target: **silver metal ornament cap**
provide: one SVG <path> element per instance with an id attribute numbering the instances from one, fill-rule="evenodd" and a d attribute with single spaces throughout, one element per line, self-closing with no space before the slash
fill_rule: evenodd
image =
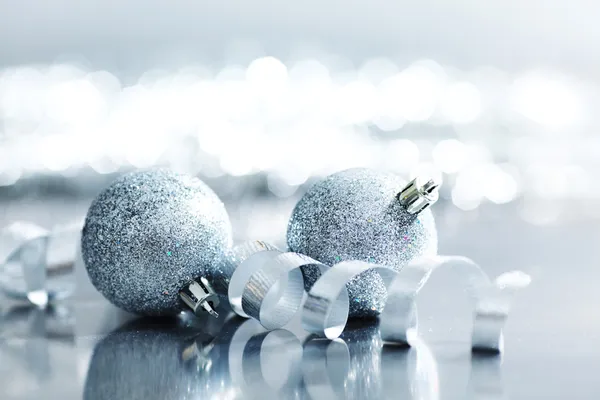
<path id="1" fill-rule="evenodd" d="M 418 176 L 406 185 L 402 191 L 397 195 L 400 202 L 406 209 L 409 214 L 417 214 L 436 202 L 439 198 L 439 194 L 438 190 L 440 183 L 434 180 Z"/>
<path id="2" fill-rule="evenodd" d="M 195 315 L 199 316 L 203 312 L 207 312 L 213 317 L 218 318 L 219 314 L 214 310 L 219 304 L 219 297 L 206 278 L 200 277 L 199 279 L 190 281 L 184 288 L 180 290 L 179 295 L 186 305 L 191 308 Z"/>

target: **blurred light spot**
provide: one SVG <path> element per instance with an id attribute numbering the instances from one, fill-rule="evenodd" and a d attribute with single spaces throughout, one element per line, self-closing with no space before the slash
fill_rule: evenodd
<path id="1" fill-rule="evenodd" d="M 398 66 L 390 60 L 386 58 L 376 58 L 369 60 L 362 65 L 359 71 L 359 79 L 366 81 L 376 85 L 380 84 L 383 80 L 392 76 L 399 72 Z"/>
<path id="2" fill-rule="evenodd" d="M 293 186 L 298 186 L 303 184 L 307 181 L 310 176 L 310 171 L 300 166 L 296 166 L 291 163 L 288 163 L 280 167 L 270 175 L 276 176 L 282 180 L 287 184 Z"/>
<path id="3" fill-rule="evenodd" d="M 547 225 L 555 223 L 559 218 L 562 212 L 560 204 L 551 200 L 536 198 L 531 198 L 526 195 L 520 209 L 520 213 L 523 220 L 536 225 Z"/>
<path id="4" fill-rule="evenodd" d="M 483 143 L 471 142 L 473 143 L 465 143 L 465 149 L 466 153 L 465 160 L 468 166 L 470 166 L 488 163 L 492 161 L 492 156 L 490 153 L 490 149 Z"/>
<path id="5" fill-rule="evenodd" d="M 537 73 L 533 73 L 515 80 L 511 92 L 512 107 L 518 112 L 535 122 L 544 126 L 558 128 L 573 125 L 580 121 L 582 114 L 582 101 L 572 85 L 565 80 L 558 77 L 546 76 Z"/>
<path id="6" fill-rule="evenodd" d="M 306 60 L 300 61 L 291 68 L 289 72 L 289 76 L 295 83 L 304 85 L 317 86 L 328 85 L 332 82 L 328 68 L 323 64 L 316 60 L 310 59 Z"/>
<path id="7" fill-rule="evenodd" d="M 498 166 L 493 164 L 489 164 L 484 167 L 482 172 L 485 176 L 483 185 L 485 197 L 492 202 L 498 204 L 502 204 L 510 202 L 515 199 L 518 193 L 518 186 L 516 180 L 510 174 L 503 170 Z"/>
<path id="8" fill-rule="evenodd" d="M 215 82 L 237 81 L 241 81 L 245 79 L 246 73 L 246 69 L 238 65 L 230 65 L 225 67 L 220 71 L 218 73 L 215 78 Z"/>
<path id="9" fill-rule="evenodd" d="M 246 80 L 250 83 L 251 87 L 261 93 L 265 92 L 271 94 L 275 94 L 285 90 L 288 80 L 288 72 L 286 67 L 279 59 L 272 57 L 262 57 L 251 62 L 246 71 Z"/>
<path id="10" fill-rule="evenodd" d="M 21 175 L 21 170 L 17 168 L 13 167 L 9 169 L 0 169 L 0 187 L 6 186 L 10 186 L 16 183 L 20 179 Z"/>
<path id="11" fill-rule="evenodd" d="M 561 198 L 570 188 L 570 184 L 560 165 L 554 165 L 543 163 L 530 165 L 525 171 L 526 183 L 531 193 L 540 197 L 552 199 Z"/>
<path id="12" fill-rule="evenodd" d="M 440 105 L 442 114 L 449 120 L 454 123 L 464 124 L 472 122 L 478 117 L 481 111 L 481 95 L 477 87 L 471 83 L 467 82 L 457 82 L 448 86 L 442 96 Z"/>
<path id="13" fill-rule="evenodd" d="M 39 70 L 29 67 L 21 67 L 14 69 L 9 69 L 4 72 L 0 81 L 0 117 L 10 118 L 20 120 L 39 121 L 43 117 L 45 113 L 43 97 L 44 84 L 47 79 Z"/>
<path id="14" fill-rule="evenodd" d="M 434 148 L 432 152 L 433 163 L 442 171 L 449 174 L 455 173 L 461 170 L 466 163 L 467 157 L 467 149 L 463 143 L 455 139 L 441 140 Z"/>
<path id="15" fill-rule="evenodd" d="M 245 38 L 243 39 L 236 39 L 227 45 L 224 51 L 227 64 L 247 64 L 252 60 L 265 55 L 265 51 L 259 41 Z"/>
<path id="16" fill-rule="evenodd" d="M 133 166 L 137 168 L 147 168 L 152 166 L 157 163 L 161 156 L 165 152 L 166 144 L 163 138 L 156 138 L 149 138 L 146 140 L 140 140 L 134 139 L 126 144 L 127 151 L 126 156 L 126 160 Z"/>
<path id="17" fill-rule="evenodd" d="M 223 154 L 220 159 L 220 166 L 224 172 L 232 176 L 241 176 L 250 174 L 253 170 L 252 164 L 246 159 L 238 157 L 234 154 Z"/>
<path id="18" fill-rule="evenodd" d="M 40 150 L 38 154 L 42 164 L 48 170 L 56 172 L 63 171 L 70 167 L 73 163 L 74 159 L 77 155 L 77 149 L 73 148 L 72 145 L 71 137 L 67 135 L 48 135 L 40 139 L 38 144 Z"/>
<path id="19" fill-rule="evenodd" d="M 7 148 L 3 146 L 0 146 L 0 186 L 10 186 L 16 183 L 20 178 L 22 173 L 20 169 L 14 159 L 15 155 L 12 149 Z"/>
<path id="20" fill-rule="evenodd" d="M 267 177 L 267 184 L 270 191 L 277 196 L 283 198 L 288 197 L 294 194 L 298 188 L 298 186 L 288 182 L 282 177 L 277 173 L 270 173 Z"/>
<path id="21" fill-rule="evenodd" d="M 50 81 L 56 82 L 82 78 L 86 75 L 86 71 L 80 66 L 73 63 L 57 63 L 49 66 L 45 72 Z"/>
<path id="22" fill-rule="evenodd" d="M 359 124 L 371 120 L 376 110 L 376 90 L 374 86 L 368 82 L 354 81 L 341 87 L 336 96 L 336 103 L 341 124 Z"/>
<path id="23" fill-rule="evenodd" d="M 397 119 L 403 118 L 409 121 L 425 121 L 431 117 L 437 104 L 440 94 L 443 77 L 439 75 L 426 64 L 416 63 L 400 73 L 383 81 L 379 87 L 380 105 L 380 109 L 381 115 L 388 116 Z"/>
<path id="24" fill-rule="evenodd" d="M 443 175 L 440 169 L 432 163 L 420 163 L 412 168 L 410 172 L 410 180 L 418 176 L 422 176 L 433 179 L 438 182 L 443 182 Z"/>
<path id="25" fill-rule="evenodd" d="M 597 194 L 600 189 L 595 185 L 590 185 L 591 178 L 589 173 L 580 166 L 578 165 L 566 165 L 563 170 L 566 179 L 569 183 L 569 188 L 564 197 L 569 198 L 575 198 L 584 199 L 590 197 L 590 194 Z"/>
<path id="26" fill-rule="evenodd" d="M 419 147 L 413 141 L 406 139 L 398 139 L 389 142 L 384 146 L 386 147 L 384 164 L 386 168 L 398 173 L 407 173 L 418 164 L 420 157 Z"/>
<path id="27" fill-rule="evenodd" d="M 95 122 L 107 111 L 107 105 L 98 89 L 88 79 L 79 79 L 54 84 L 48 89 L 46 101 L 46 113 L 48 117 L 58 122 L 76 125 Z"/>
<path id="28" fill-rule="evenodd" d="M 223 149 L 219 156 L 219 164 L 222 170 L 226 173 L 233 176 L 242 176 L 255 172 L 254 158 L 256 154 L 252 135 L 247 136 L 243 135 L 233 127 L 229 134 L 232 135 L 231 140 L 226 143 L 228 147 Z"/>
<path id="29" fill-rule="evenodd" d="M 200 126 L 197 137 L 200 147 L 206 152 L 212 155 L 219 156 L 226 151 L 231 140 L 233 140 L 235 133 L 231 124 L 225 121 L 213 121 Z"/>
<path id="30" fill-rule="evenodd" d="M 482 181 L 483 183 L 484 178 L 478 170 L 472 169 L 468 169 L 459 173 L 456 178 L 454 187 L 452 189 L 451 196 L 453 204 L 460 209 L 467 211 L 476 209 L 480 205 L 483 198 Z"/>
<path id="31" fill-rule="evenodd" d="M 373 123 L 381 130 L 386 132 L 390 132 L 398 130 L 402 128 L 406 124 L 406 120 L 402 117 L 399 116 L 381 115 L 373 118 Z"/>

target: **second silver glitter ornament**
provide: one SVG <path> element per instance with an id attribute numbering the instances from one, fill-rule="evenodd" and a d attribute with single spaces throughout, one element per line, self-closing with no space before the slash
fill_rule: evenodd
<path id="1" fill-rule="evenodd" d="M 397 175 L 361 168 L 357 168 L 339 172 L 329 176 L 309 189 L 296 206 L 288 223 L 287 242 L 290 250 L 307 255 L 327 265 L 331 265 L 348 260 L 357 260 L 389 266 L 399 270 L 410 261 L 422 255 L 433 255 L 437 253 L 437 233 L 434 218 L 428 207 L 437 201 L 439 183 L 419 177 L 408 183 Z M 385 286 L 377 273 L 371 271 L 360 275 L 347 285 L 351 301 L 350 317 L 374 317 L 383 309 L 386 298 Z M 318 272 L 306 267 L 304 271 L 306 286 L 311 286 L 318 277 Z"/>

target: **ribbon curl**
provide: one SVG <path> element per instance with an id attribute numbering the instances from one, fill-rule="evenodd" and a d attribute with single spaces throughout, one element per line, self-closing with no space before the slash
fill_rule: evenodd
<path id="1" fill-rule="evenodd" d="M 303 328 L 314 335 L 331 339 L 339 337 L 346 327 L 349 311 L 349 300 L 346 285 L 351 279 L 366 271 L 375 271 L 382 277 L 388 292 L 388 297 L 380 318 L 381 337 L 385 342 L 410 344 L 412 335 L 416 334 L 418 318 L 416 308 L 416 298 L 434 272 L 442 267 L 456 269 L 464 276 L 467 292 L 474 305 L 474 317 L 471 344 L 473 351 L 501 352 L 503 348 L 502 331 L 515 295 L 521 289 L 529 285 L 531 278 L 520 270 L 502 274 L 492 281 L 478 264 L 465 257 L 455 256 L 422 257 L 411 262 L 399 272 L 389 267 L 358 261 L 345 261 L 329 267 L 304 255 L 276 250 L 273 246 L 258 241 L 241 246 L 244 257 L 232 277 L 229 292 L 229 299 L 235 312 L 242 316 L 254 318 L 269 330 L 281 328 L 289 322 L 302 306 L 301 316 Z M 322 274 L 305 296 L 301 267 L 313 266 Z"/>

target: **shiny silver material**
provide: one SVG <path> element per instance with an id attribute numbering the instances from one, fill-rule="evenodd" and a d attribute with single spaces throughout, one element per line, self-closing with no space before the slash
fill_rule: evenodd
<path id="1" fill-rule="evenodd" d="M 388 300 L 380 318 L 380 328 L 381 336 L 384 341 L 406 344 L 410 344 L 417 334 L 417 317 L 415 300 L 418 294 L 427 282 L 434 271 L 442 267 L 455 269 L 457 273 L 464 277 L 466 291 L 474 305 L 474 316 L 471 345 L 474 351 L 501 352 L 503 348 L 502 329 L 508 315 L 511 301 L 518 290 L 527 286 L 531 277 L 520 271 L 509 272 L 501 275 L 492 282 L 484 271 L 475 263 L 466 257 L 452 256 L 438 256 L 436 257 L 423 257 L 412 262 L 401 271 L 388 288 Z"/>
<path id="2" fill-rule="evenodd" d="M 237 314 L 242 317 L 249 318 L 242 306 L 242 298 L 245 287 L 252 274 L 264 265 L 270 258 L 283 253 L 274 246 L 268 243 L 260 241 L 249 241 L 234 247 L 233 252 L 233 262 L 236 266 L 235 270 L 230 279 L 228 289 L 228 299 L 233 310 Z"/>
<path id="3" fill-rule="evenodd" d="M 312 286 L 303 307 L 301 318 L 303 328 L 309 333 L 330 339 L 338 338 L 345 329 L 350 311 L 349 297 L 346 285 L 366 272 L 376 274 L 384 282 L 388 295 L 380 321 L 381 338 L 385 341 L 412 346 L 418 335 L 416 300 L 417 296 L 434 271 L 441 267 L 452 268 L 456 275 L 464 279 L 467 293 L 474 304 L 474 320 L 472 334 L 472 350 L 477 351 L 502 352 L 502 329 L 508 315 L 511 301 L 518 290 L 527 286 L 531 280 L 527 274 L 517 271 L 502 274 L 492 282 L 484 271 L 470 259 L 458 256 L 422 257 L 412 262 L 399 273 L 388 267 L 357 261 L 347 261 L 339 263 L 330 268 L 298 253 L 284 253 L 273 251 L 262 251 L 249 256 L 232 277 L 242 287 L 241 304 L 244 314 L 257 320 L 265 329 L 279 329 L 291 321 L 299 308 L 303 298 L 303 276 L 300 269 L 309 265 L 317 268 L 320 276 Z"/>
<path id="4" fill-rule="evenodd" d="M 251 317 L 257 319 L 266 329 L 275 329 L 280 328 L 287 324 L 297 312 L 302 302 L 304 291 L 304 280 L 301 268 L 307 266 L 312 266 L 322 273 L 326 271 L 329 267 L 301 254 L 289 252 L 275 255 L 269 260 L 265 260 L 264 265 L 251 275 L 244 287 L 242 299 L 242 306 L 245 313 Z"/>
<path id="5" fill-rule="evenodd" d="M 192 281 L 183 288 L 179 293 L 180 298 L 191 308 L 195 315 L 199 315 L 203 312 L 207 312 L 212 316 L 216 318 L 220 315 L 214 310 L 219 304 L 219 298 L 218 296 L 206 278 L 200 277 L 198 281 Z"/>
<path id="6" fill-rule="evenodd" d="M 82 225 L 81 221 L 63 225 L 58 225 L 51 230 L 47 230 L 34 224 L 23 221 L 18 221 L 0 230 L 0 293 L 19 301 L 25 300 L 39 307 L 43 308 L 54 302 L 68 298 L 74 291 L 74 264 L 78 254 L 79 248 L 78 244 Z"/>
<path id="7" fill-rule="evenodd" d="M 500 275 L 488 286 L 481 292 L 474 309 L 474 318 L 472 336 L 472 347 L 473 351 L 493 352 L 502 352 L 504 347 L 503 338 L 503 328 L 507 319 L 512 303 L 517 292 L 526 287 L 530 284 L 531 280 L 530 276 L 520 271 L 512 271 Z"/>
<path id="8" fill-rule="evenodd" d="M 349 313 L 349 298 L 346 284 L 355 277 L 369 270 L 377 272 L 387 287 L 398 273 L 394 269 L 358 261 L 346 261 L 335 265 L 326 271 L 311 289 L 303 308 L 302 321 L 303 328 L 313 334 L 331 339 L 339 337 L 346 325 Z"/>
<path id="9" fill-rule="evenodd" d="M 234 247 L 232 251 L 233 255 L 233 259 L 235 263 L 240 264 L 246 260 L 249 257 L 259 252 L 266 251 L 279 250 L 277 247 L 267 242 L 258 240 L 251 240 L 253 241 L 248 241 Z"/>
<path id="10" fill-rule="evenodd" d="M 406 185 L 403 190 L 399 193 L 398 198 L 402 204 L 410 214 L 417 214 L 436 202 L 439 198 L 439 194 L 438 190 L 440 183 L 430 179 L 428 180 L 425 178 L 418 176 Z"/>

